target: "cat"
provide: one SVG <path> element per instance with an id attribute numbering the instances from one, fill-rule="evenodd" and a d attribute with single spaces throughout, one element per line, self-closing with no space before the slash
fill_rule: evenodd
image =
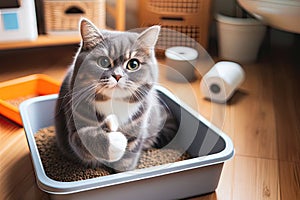
<path id="1" fill-rule="evenodd" d="M 154 87 L 157 83 L 158 77 L 158 66 L 154 50 L 160 31 L 160 26 L 156 25 L 148 28 L 141 33 L 100 30 L 88 19 L 82 18 L 79 24 L 81 37 L 81 44 L 72 64 L 68 70 L 62 84 L 56 104 L 55 126 L 58 147 L 65 155 L 79 160 L 87 166 L 95 167 L 105 165 L 117 171 L 127 171 L 135 168 L 142 150 L 153 147 L 160 148 L 169 143 L 176 134 L 178 127 L 177 121 L 168 108 L 159 97 Z"/>

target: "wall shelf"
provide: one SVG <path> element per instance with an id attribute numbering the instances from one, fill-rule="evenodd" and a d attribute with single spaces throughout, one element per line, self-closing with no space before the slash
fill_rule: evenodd
<path id="1" fill-rule="evenodd" d="M 20 41 L 4 42 L 0 42 L 0 51 L 5 50 L 18 49 L 31 48 L 48 46 L 69 45 L 75 44 L 79 44 L 80 40 L 80 35 L 72 34 L 73 35 L 68 35 L 62 34 L 64 35 L 39 35 L 37 39 L 32 41 Z M 126 18 L 125 12 L 126 8 L 125 4 L 125 0 L 117 0 L 115 4 L 116 5 L 106 5 L 108 10 L 108 13 L 114 17 L 116 22 L 116 26 L 115 29 L 120 31 L 124 31 L 125 29 L 125 16 Z"/>
<path id="2" fill-rule="evenodd" d="M 0 50 L 20 49 L 27 48 L 31 48 L 47 46 L 67 45 L 74 44 L 78 43 L 78 45 L 80 41 L 80 37 L 81 36 L 73 34 L 75 35 L 39 35 L 37 39 L 32 41 L 5 42 L 1 42 L 0 45 Z"/>

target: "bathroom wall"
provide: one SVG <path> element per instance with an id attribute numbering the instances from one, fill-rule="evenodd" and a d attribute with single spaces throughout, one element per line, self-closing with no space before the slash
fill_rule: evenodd
<path id="1" fill-rule="evenodd" d="M 236 0 L 213 0 L 214 6 L 214 8 L 213 12 L 216 13 L 218 12 L 223 13 L 229 15 L 233 15 L 235 14 L 236 6 Z"/>

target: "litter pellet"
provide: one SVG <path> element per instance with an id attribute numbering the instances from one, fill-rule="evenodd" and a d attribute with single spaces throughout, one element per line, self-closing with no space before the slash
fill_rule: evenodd
<path id="1" fill-rule="evenodd" d="M 111 168 L 101 167 L 93 168 L 84 166 L 79 162 L 74 161 L 67 158 L 61 153 L 56 144 L 55 131 L 54 127 L 52 126 L 46 128 L 40 129 L 35 135 L 36 144 L 38 148 L 41 159 L 45 172 L 49 178 L 59 181 L 65 182 L 69 182 L 83 180 L 112 174 L 114 172 Z M 171 163 L 191 158 L 191 156 L 186 153 L 183 153 L 178 150 L 170 149 L 149 149 L 142 152 L 142 153 L 137 166 L 137 169 L 139 169 Z"/>
<path id="2" fill-rule="evenodd" d="M 5 100 L 7 101 L 7 102 L 17 107 L 24 101 L 31 98 L 38 96 L 39 95 L 35 95 L 31 94 L 33 95 L 27 95 L 12 99 Z"/>

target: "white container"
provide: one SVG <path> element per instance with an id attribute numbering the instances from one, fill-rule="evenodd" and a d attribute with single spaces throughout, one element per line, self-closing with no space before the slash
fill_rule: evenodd
<path id="1" fill-rule="evenodd" d="M 252 18 L 238 18 L 226 16 L 221 14 L 217 14 L 216 17 L 217 22 L 218 38 L 219 56 L 224 59 L 229 60 L 235 61 L 241 63 L 251 63 L 257 61 L 257 55 L 265 34 L 266 27 L 263 23 L 256 19 Z"/>
<path id="2" fill-rule="evenodd" d="M 5 8 L 0 8 L 0 41 L 3 42 L 17 41 L 34 40 L 36 39 L 38 35 L 35 8 L 35 4 L 33 0 L 23 0 L 18 2 L 20 3 L 19 7 Z"/>
<path id="3" fill-rule="evenodd" d="M 173 146 L 186 150 L 194 158 L 186 160 L 164 165 L 119 173 L 102 177 L 72 182 L 60 182 L 49 178 L 45 173 L 34 138 L 35 132 L 42 128 L 53 125 L 54 115 L 54 111 L 57 95 L 42 96 L 30 99 L 24 102 L 20 106 L 20 110 L 35 171 L 38 185 L 40 189 L 50 194 L 53 199 L 93 199 L 97 200 L 102 199 L 141 199 L 145 200 L 162 199 L 179 199 L 209 193 L 214 191 L 218 184 L 224 162 L 229 159 L 234 155 L 234 150 L 232 142 L 229 137 L 222 132 L 197 113 L 179 101 L 168 91 L 161 87 L 157 87 L 160 97 L 170 108 L 180 123 L 178 132 L 174 140 L 172 140 Z"/>

